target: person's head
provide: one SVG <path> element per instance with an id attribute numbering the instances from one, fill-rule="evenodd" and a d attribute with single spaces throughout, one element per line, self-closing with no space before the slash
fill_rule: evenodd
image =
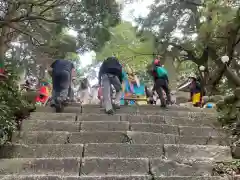
<path id="1" fill-rule="evenodd" d="M 161 63 L 162 62 L 158 59 L 155 59 L 154 61 L 154 65 L 157 66 L 162 66 Z"/>

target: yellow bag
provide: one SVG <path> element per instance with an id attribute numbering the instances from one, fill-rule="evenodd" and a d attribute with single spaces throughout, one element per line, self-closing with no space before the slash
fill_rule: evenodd
<path id="1" fill-rule="evenodd" d="M 200 103 L 201 99 L 201 93 L 195 93 L 193 96 L 192 101 L 193 105 L 198 104 L 196 103 Z"/>

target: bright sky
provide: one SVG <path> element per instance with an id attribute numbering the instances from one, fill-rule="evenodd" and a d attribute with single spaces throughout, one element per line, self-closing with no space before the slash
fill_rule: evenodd
<path id="1" fill-rule="evenodd" d="M 128 0 L 117 0 L 120 2 L 124 1 L 125 2 L 124 4 L 125 6 L 122 12 L 122 20 L 124 21 L 128 21 L 133 23 L 134 26 L 134 17 L 145 16 L 149 13 L 147 6 L 151 5 L 154 1 L 155 0 L 136 0 L 136 2 L 135 3 L 131 3 L 127 4 L 126 1 Z M 82 67 L 84 67 L 92 63 L 93 55 L 94 57 L 95 52 L 87 52 L 80 56 L 81 60 Z M 78 34 L 72 30 L 70 30 L 69 33 L 75 36 Z"/>

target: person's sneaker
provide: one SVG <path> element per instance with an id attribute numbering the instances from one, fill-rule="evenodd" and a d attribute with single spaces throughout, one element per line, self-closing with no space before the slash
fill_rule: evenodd
<path id="1" fill-rule="evenodd" d="M 164 108 L 168 107 L 167 106 L 166 104 L 163 104 L 159 107 Z"/>
<path id="2" fill-rule="evenodd" d="M 113 115 L 114 114 L 114 110 L 112 109 L 105 112 L 108 113 L 106 114 Z"/>
<path id="3" fill-rule="evenodd" d="M 114 109 L 120 109 L 120 105 L 118 104 L 113 104 Z"/>

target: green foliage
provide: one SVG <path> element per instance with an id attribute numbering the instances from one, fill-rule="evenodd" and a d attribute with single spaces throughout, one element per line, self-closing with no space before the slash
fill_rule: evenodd
<path id="1" fill-rule="evenodd" d="M 154 50 L 153 35 L 150 33 L 145 32 L 142 36 L 143 37 L 137 37 L 137 34 L 135 29 L 130 23 L 124 22 L 113 28 L 111 30 L 111 37 L 110 41 L 107 42 L 100 52 L 97 52 L 96 58 L 100 60 L 103 60 L 108 57 L 113 55 L 117 56 L 120 60 L 122 63 L 127 64 L 137 70 L 141 69 L 147 65 L 150 59 L 151 61 L 152 59 L 152 54 Z"/>
<path id="2" fill-rule="evenodd" d="M 209 87 L 213 87 L 207 91 L 214 91 L 217 85 L 221 82 L 224 72 L 222 69 L 221 57 L 226 54 L 230 57 L 230 62 L 239 55 L 233 52 L 239 50 L 236 46 L 239 42 L 240 18 L 240 6 L 236 1 L 214 0 L 204 0 L 202 1 L 175 1 L 171 2 L 165 1 L 160 3 L 157 1 L 151 6 L 149 15 L 145 18 L 138 18 L 139 27 L 143 30 L 151 31 L 155 35 L 156 43 L 155 45 L 159 52 L 165 52 L 181 61 L 191 60 L 198 67 L 202 65 L 206 67 L 206 74 L 204 82 Z M 232 74 L 227 73 L 225 74 L 232 84 L 238 84 L 238 83 Z M 167 53 L 167 48 L 169 45 L 173 46 L 172 53 Z M 194 66 L 189 68 L 185 68 L 186 71 L 191 70 L 195 70 Z M 233 69 L 233 71 L 238 72 L 238 69 Z M 184 55 L 179 52 L 185 52 Z"/>
<path id="3" fill-rule="evenodd" d="M 13 67 L 6 67 L 7 71 L 9 75 L 7 80 L 5 81 L 1 81 L 0 84 L 1 84 L 0 89 L 0 145 L 4 143 L 10 139 L 13 131 L 15 131 L 19 122 L 19 118 L 23 118 L 23 116 L 22 111 L 30 108 L 30 104 L 27 103 L 27 101 L 23 100 L 21 94 L 18 90 L 17 84 L 16 82 L 18 79 L 17 75 L 15 74 L 13 69 L 11 68 Z"/>
<path id="4" fill-rule="evenodd" d="M 182 62 L 176 62 L 177 70 L 180 77 L 179 78 L 185 81 L 187 77 L 188 78 L 190 75 L 194 74 L 197 74 L 198 72 L 198 68 L 196 64 L 191 61 L 184 61 Z"/>
<path id="5" fill-rule="evenodd" d="M 236 175 L 240 175 L 240 160 L 232 160 L 234 161 L 224 162 L 220 162 L 216 163 L 215 168 L 213 170 L 213 175 L 217 176 L 222 175 L 229 175 L 231 176 Z"/>

